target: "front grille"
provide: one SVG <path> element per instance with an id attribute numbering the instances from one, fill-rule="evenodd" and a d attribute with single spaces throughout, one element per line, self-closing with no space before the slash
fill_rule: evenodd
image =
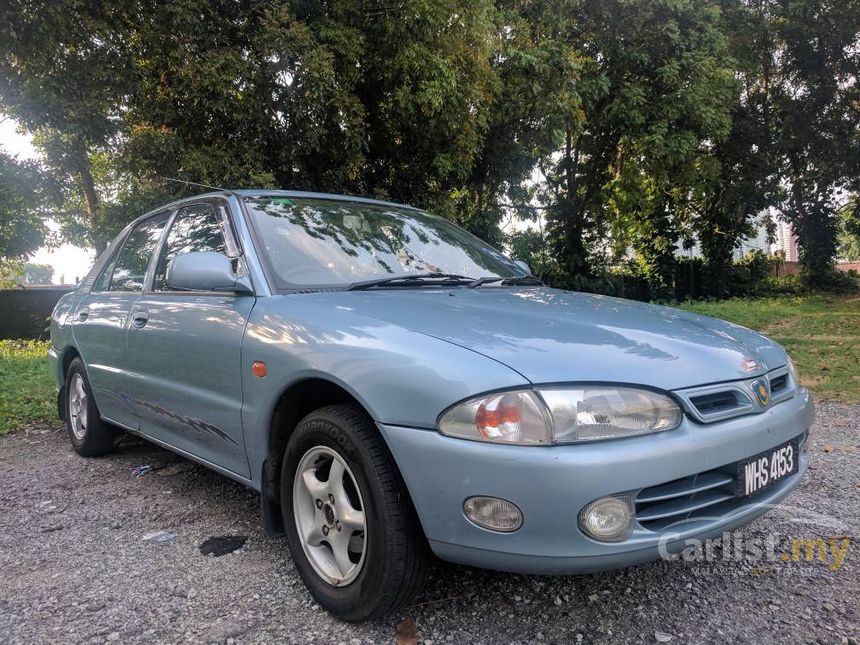
<path id="1" fill-rule="evenodd" d="M 720 517 L 742 506 L 753 503 L 763 494 L 770 493 L 769 489 L 765 489 L 760 493 L 749 496 L 737 495 L 737 481 L 738 461 L 722 467 L 675 480 L 641 490 L 634 498 L 637 522 L 644 528 L 653 531 L 660 531 L 676 525 L 684 529 L 690 528 L 691 523 L 698 521 L 706 523 Z M 798 444 L 801 454 L 804 448 L 806 433 L 799 437 Z M 797 475 L 793 475 L 782 482 L 788 481 Z"/>
<path id="2" fill-rule="evenodd" d="M 735 499 L 736 479 L 733 473 L 736 472 L 736 464 L 727 467 L 698 474 L 642 490 L 635 498 L 637 522 L 646 529 L 658 531 L 678 522 L 687 521 L 696 517 L 714 515 L 715 511 L 714 507 Z"/>
<path id="3" fill-rule="evenodd" d="M 691 402 L 699 412 L 706 416 L 718 413 L 728 412 L 749 405 L 748 401 L 742 399 L 740 394 L 734 390 L 716 392 L 690 397 Z"/>
<path id="4" fill-rule="evenodd" d="M 706 423 L 710 423 L 746 414 L 765 411 L 771 406 L 791 398 L 794 394 L 797 386 L 789 375 L 788 366 L 782 366 L 762 376 L 749 379 L 693 388 L 675 392 L 684 401 L 687 411 L 697 420 Z M 769 383 L 770 397 L 768 403 L 763 406 L 752 397 L 752 391 L 762 379 Z"/>
<path id="5" fill-rule="evenodd" d="M 770 383 L 771 391 L 772 395 L 776 395 L 781 393 L 787 388 L 789 383 L 788 374 L 786 373 L 771 379 Z"/>

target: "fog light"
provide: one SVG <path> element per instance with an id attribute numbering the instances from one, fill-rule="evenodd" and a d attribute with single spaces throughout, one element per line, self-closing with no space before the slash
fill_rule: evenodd
<path id="1" fill-rule="evenodd" d="M 514 503 L 500 498 L 481 496 L 467 498 L 463 505 L 464 513 L 468 519 L 480 527 L 499 532 L 514 532 L 522 526 L 523 520 L 521 511 Z"/>
<path id="2" fill-rule="evenodd" d="M 634 515 L 632 502 L 629 496 L 620 496 L 601 498 L 590 503 L 580 512 L 579 519 L 580 528 L 589 536 L 597 540 L 608 542 L 619 542 L 628 539 L 632 532 Z"/>

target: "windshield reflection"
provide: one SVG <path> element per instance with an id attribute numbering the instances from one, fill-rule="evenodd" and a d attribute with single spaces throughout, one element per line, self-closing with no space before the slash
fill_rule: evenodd
<path id="1" fill-rule="evenodd" d="M 445 220 L 416 210 L 381 204 L 319 199 L 273 197 L 250 197 L 245 199 L 279 288 L 342 286 L 365 280 L 416 273 L 441 272 L 470 276 L 516 277 L 525 275 L 524 271 L 512 261 L 482 241 Z"/>

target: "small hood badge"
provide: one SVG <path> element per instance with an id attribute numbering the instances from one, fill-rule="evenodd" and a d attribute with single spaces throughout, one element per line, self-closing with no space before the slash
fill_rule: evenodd
<path id="1" fill-rule="evenodd" d="M 759 363 L 755 359 L 749 358 L 744 358 L 741 362 L 741 367 L 744 371 L 749 373 L 757 371 L 759 368 Z"/>

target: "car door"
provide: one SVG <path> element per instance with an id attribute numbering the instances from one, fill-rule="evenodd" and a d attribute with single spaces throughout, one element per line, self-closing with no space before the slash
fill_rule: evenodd
<path id="1" fill-rule="evenodd" d="M 83 294 L 74 310 L 70 314 L 73 337 L 84 361 L 95 400 L 101 414 L 105 419 L 136 429 L 137 418 L 128 402 L 127 355 L 127 335 L 132 307 L 143 291 L 145 277 L 170 213 L 165 211 L 141 221 L 131 230 L 96 279 L 89 293 Z"/>
<path id="2" fill-rule="evenodd" d="M 129 392 L 140 420 L 141 431 L 149 436 L 242 476 L 250 475 L 241 426 L 242 387 L 241 348 L 246 324 L 255 300 L 253 296 L 221 292 L 194 292 L 173 290 L 167 284 L 167 267 L 178 254 L 199 251 L 215 251 L 231 257 L 237 270 L 242 273 L 242 262 L 233 237 L 227 205 L 219 200 L 186 206 L 177 211 L 161 246 L 149 288 L 135 303 L 128 337 L 129 375 Z"/>

